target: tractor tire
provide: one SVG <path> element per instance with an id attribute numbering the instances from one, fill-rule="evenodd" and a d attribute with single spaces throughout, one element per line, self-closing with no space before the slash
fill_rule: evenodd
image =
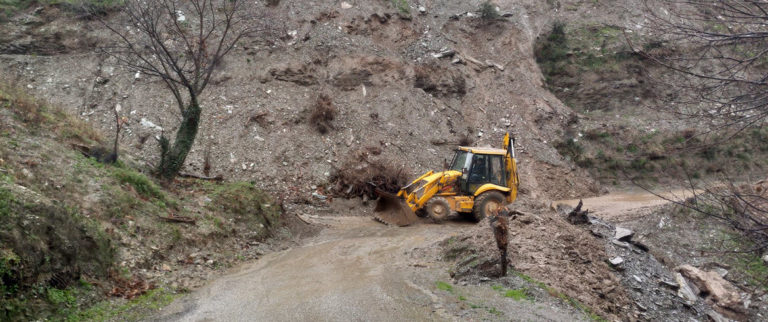
<path id="1" fill-rule="evenodd" d="M 441 223 L 450 215 L 452 211 L 449 203 L 445 198 L 439 197 L 434 197 L 428 201 L 425 206 L 425 213 L 436 223 Z"/>
<path id="2" fill-rule="evenodd" d="M 485 218 L 490 216 L 494 214 L 497 210 L 502 208 L 505 204 L 506 200 L 505 196 L 499 191 L 489 191 L 483 193 L 479 196 L 475 198 L 474 206 L 471 215 L 472 219 L 476 222 L 478 222 Z"/>

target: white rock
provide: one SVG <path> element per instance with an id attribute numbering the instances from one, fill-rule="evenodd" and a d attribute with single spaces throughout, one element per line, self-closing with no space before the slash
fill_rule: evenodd
<path id="1" fill-rule="evenodd" d="M 426 12 L 426 8 L 424 6 L 420 6 L 419 5 L 418 10 L 421 14 L 425 14 Z"/>
<path id="2" fill-rule="evenodd" d="M 728 270 L 727 270 L 723 268 L 717 267 L 711 270 L 715 272 L 722 277 L 724 277 L 729 273 Z"/>
<path id="3" fill-rule="evenodd" d="M 679 287 L 677 294 L 679 297 L 686 301 L 689 305 L 695 303 L 697 299 L 696 295 L 688 284 L 684 277 L 679 273 L 675 273 L 675 279 L 678 283 Z"/>
<path id="4" fill-rule="evenodd" d="M 767 266 L 768 264 L 768 254 L 767 254 L 763 256 L 762 259 Z"/>
<path id="5" fill-rule="evenodd" d="M 341 2 L 341 8 L 344 9 L 348 9 L 352 8 L 352 5 L 345 1 Z"/>
<path id="6" fill-rule="evenodd" d="M 609 260 L 609 261 L 613 266 L 617 266 L 623 263 L 624 261 L 624 259 L 622 257 L 618 256 L 616 257 Z"/>
<path id="7" fill-rule="evenodd" d="M 615 227 L 615 232 L 614 239 L 622 241 L 626 241 L 630 240 L 634 233 L 633 231 L 625 228 L 619 227 Z"/>
<path id="8" fill-rule="evenodd" d="M 160 131 L 164 130 L 163 129 L 163 128 L 146 119 L 147 118 L 142 118 L 140 121 L 140 125 L 146 128 L 154 129 Z"/>
<path id="9" fill-rule="evenodd" d="M 33 176 L 32 172 L 25 168 L 22 168 L 21 173 L 27 178 L 34 178 L 34 174 Z"/>
<path id="10" fill-rule="evenodd" d="M 184 14 L 181 10 L 177 10 L 176 14 L 177 16 L 177 20 L 178 22 L 182 22 L 186 21 L 186 18 Z"/>

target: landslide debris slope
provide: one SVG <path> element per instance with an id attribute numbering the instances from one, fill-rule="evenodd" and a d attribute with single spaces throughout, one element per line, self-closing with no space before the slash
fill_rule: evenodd
<path id="1" fill-rule="evenodd" d="M 551 146 L 575 115 L 543 87 L 543 80 L 533 55 L 533 42 L 549 22 L 552 7 L 539 1 L 498 1 L 499 19 L 483 19 L 478 12 L 482 1 L 405 2 L 407 6 L 398 8 L 389 1 L 282 1 L 272 8 L 257 4 L 280 29 L 276 36 L 245 39 L 227 58 L 203 99 L 204 117 L 200 135 L 183 171 L 202 174 L 208 157 L 211 175 L 222 175 L 227 179 L 254 180 L 260 188 L 290 194 L 291 200 L 309 197 L 312 185 L 324 185 L 351 155 L 366 149 L 380 149 L 381 153 L 373 157 L 404 168 L 410 176 L 440 167 L 457 142 L 498 146 L 505 131 L 517 137 L 523 182 L 522 193 L 532 198 L 572 197 L 599 193 L 599 188 L 583 170 L 576 170 Z M 178 116 L 159 80 L 116 66 L 114 59 L 98 54 L 96 47 L 114 40 L 96 21 L 79 19 L 60 7 L 45 6 L 20 11 L 5 24 L 0 69 L 5 76 L 37 95 L 69 108 L 69 112 L 106 131 L 114 126 L 113 106 L 120 104 L 128 121 L 120 143 L 141 161 L 156 164 L 158 147 L 152 137 L 173 132 Z M 321 93 L 337 110 L 332 119 L 321 119 L 324 135 L 310 119 Z M 50 37 L 58 45 L 43 49 L 37 44 Z"/>

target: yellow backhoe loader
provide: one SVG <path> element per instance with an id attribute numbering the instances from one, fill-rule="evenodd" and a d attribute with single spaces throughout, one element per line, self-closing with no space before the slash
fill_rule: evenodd
<path id="1" fill-rule="evenodd" d="M 458 147 L 451 163 L 446 170 L 439 172 L 430 171 L 421 176 L 395 194 L 377 190 L 380 197 L 374 211 L 374 217 L 385 224 L 401 226 L 411 225 L 418 220 L 418 216 L 430 217 L 437 222 L 442 221 L 452 213 L 456 212 L 470 216 L 474 221 L 479 221 L 493 213 L 499 208 L 514 201 L 517 196 L 519 182 L 514 147 L 514 140 L 506 133 L 503 142 L 502 149 L 475 147 Z"/>

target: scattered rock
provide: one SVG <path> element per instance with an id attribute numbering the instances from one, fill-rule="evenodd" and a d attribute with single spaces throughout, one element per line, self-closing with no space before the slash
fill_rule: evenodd
<path id="1" fill-rule="evenodd" d="M 25 168 L 22 168 L 21 171 L 24 176 L 29 179 L 33 179 L 34 177 L 34 176 L 31 171 Z"/>
<path id="2" fill-rule="evenodd" d="M 724 268 L 718 267 L 716 267 L 711 270 L 715 272 L 719 275 L 724 278 L 730 272 Z"/>
<path id="3" fill-rule="evenodd" d="M 660 280 L 659 283 L 662 286 L 664 286 L 674 290 L 678 290 L 680 287 L 680 285 L 674 282 L 665 280 Z"/>
<path id="4" fill-rule="evenodd" d="M 624 261 L 624 259 L 622 257 L 618 256 L 609 260 L 610 264 L 614 266 L 617 266 L 623 263 Z"/>
<path id="5" fill-rule="evenodd" d="M 726 318 L 720 314 L 715 311 L 711 310 L 707 312 L 707 316 L 714 322 L 730 322 L 731 320 Z"/>
<path id="6" fill-rule="evenodd" d="M 629 249 L 630 247 L 630 245 L 628 243 L 619 241 L 617 240 L 613 240 L 610 242 L 615 245 L 624 248 Z"/>
<path id="7" fill-rule="evenodd" d="M 445 50 L 431 55 L 435 58 L 452 57 L 456 54 L 455 50 Z"/>
<path id="8" fill-rule="evenodd" d="M 313 192 L 312 195 L 314 197 L 320 200 L 326 200 L 328 197 L 317 192 Z"/>
<path id="9" fill-rule="evenodd" d="M 615 240 L 627 242 L 630 241 L 634 233 L 633 231 L 625 228 L 620 227 L 616 227 L 615 229 L 615 233 L 614 238 Z"/>

